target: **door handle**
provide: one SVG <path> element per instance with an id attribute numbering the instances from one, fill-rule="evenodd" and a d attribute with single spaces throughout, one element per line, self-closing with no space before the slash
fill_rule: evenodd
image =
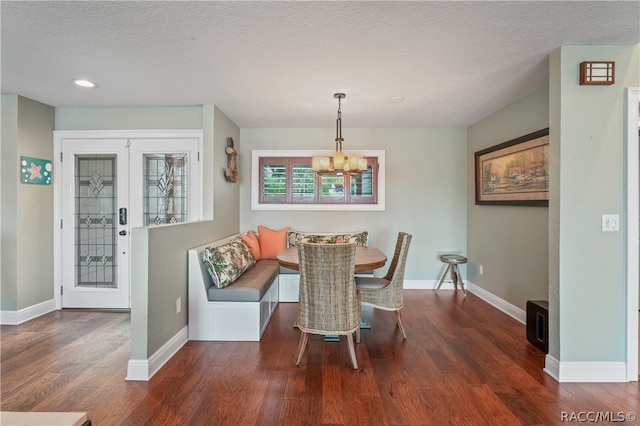
<path id="1" fill-rule="evenodd" d="M 125 208 L 120 208 L 119 211 L 119 224 L 122 225 L 126 225 L 127 223 L 127 209 Z"/>
<path id="2" fill-rule="evenodd" d="M 127 231 L 125 230 L 121 230 L 119 233 L 120 236 L 125 236 L 127 235 Z"/>

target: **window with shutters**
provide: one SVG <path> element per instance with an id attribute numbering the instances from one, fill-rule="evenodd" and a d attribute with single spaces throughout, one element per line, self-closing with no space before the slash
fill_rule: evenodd
<path id="1" fill-rule="evenodd" d="M 292 151 L 253 151 L 252 208 L 256 210 L 264 209 L 275 210 L 384 210 L 384 151 L 370 151 L 361 154 L 368 160 L 368 169 L 359 176 L 337 175 L 320 176 L 313 172 L 311 162 L 313 155 L 326 155 L 326 152 Z"/>

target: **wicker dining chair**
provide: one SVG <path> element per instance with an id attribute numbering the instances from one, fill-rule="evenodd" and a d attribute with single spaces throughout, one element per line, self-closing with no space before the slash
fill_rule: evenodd
<path id="1" fill-rule="evenodd" d="M 346 335 L 349 353 L 354 369 L 358 368 L 353 340 L 354 334 L 359 332 L 361 306 L 354 280 L 356 247 L 355 243 L 345 244 L 328 244 L 298 243 L 298 250 L 300 273 L 298 327 L 301 332 L 298 354 L 296 364 L 298 366 L 307 345 L 309 334 L 334 335 Z"/>
<path id="2" fill-rule="evenodd" d="M 356 286 L 358 290 L 362 304 L 383 310 L 391 311 L 395 312 L 396 321 L 402 333 L 404 339 L 406 339 L 406 333 L 404 328 L 400 311 L 404 307 L 403 296 L 403 284 L 406 259 L 410 244 L 412 235 L 401 231 L 398 235 L 393 258 L 386 275 L 382 278 L 364 277 L 356 277 Z"/>

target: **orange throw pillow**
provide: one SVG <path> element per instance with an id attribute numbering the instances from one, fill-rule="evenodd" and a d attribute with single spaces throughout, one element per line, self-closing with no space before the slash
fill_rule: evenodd
<path id="1" fill-rule="evenodd" d="M 258 228 L 261 257 L 263 259 L 275 259 L 278 254 L 286 248 L 286 236 L 290 226 L 276 231 L 259 225 Z"/>
<path id="2" fill-rule="evenodd" d="M 249 249 L 256 261 L 261 259 L 261 253 L 260 244 L 257 236 L 254 231 L 249 231 L 245 234 L 240 233 L 240 236 Z"/>

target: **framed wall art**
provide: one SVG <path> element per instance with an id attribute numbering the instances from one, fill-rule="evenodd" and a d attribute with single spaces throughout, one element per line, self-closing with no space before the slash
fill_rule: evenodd
<path id="1" fill-rule="evenodd" d="M 475 173 L 476 205 L 510 205 L 533 206 L 548 206 L 549 182 L 549 129 L 548 128 L 475 152 Z"/>
<path id="2" fill-rule="evenodd" d="M 20 167 L 21 173 L 20 177 L 21 183 L 31 184 L 50 185 L 52 176 L 52 165 L 51 160 L 35 158 L 31 157 L 21 156 L 20 163 Z"/>

